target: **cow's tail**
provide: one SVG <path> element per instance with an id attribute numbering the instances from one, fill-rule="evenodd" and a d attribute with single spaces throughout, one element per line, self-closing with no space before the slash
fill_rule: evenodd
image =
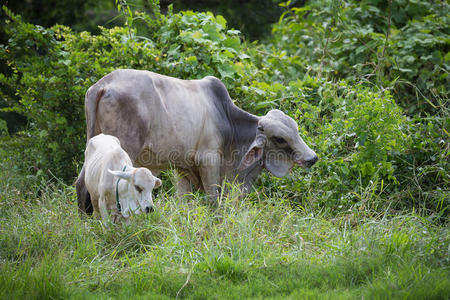
<path id="1" fill-rule="evenodd" d="M 104 93 L 104 88 L 90 88 L 87 92 L 85 98 L 85 112 L 87 132 L 87 140 L 98 134 L 100 132 L 96 132 L 97 115 L 98 105 L 99 102 Z M 90 195 L 86 187 L 85 182 L 85 170 L 84 165 L 75 183 L 77 195 L 79 211 L 87 214 L 92 216 L 93 209 Z"/>
<path id="2" fill-rule="evenodd" d="M 85 170 L 84 165 L 75 183 L 76 187 L 79 211 L 82 213 L 85 213 L 91 216 L 93 212 L 93 208 L 89 192 L 88 191 L 85 184 Z"/>
<path id="3" fill-rule="evenodd" d="M 102 97 L 104 93 L 104 88 L 93 88 L 95 89 L 90 88 L 87 92 L 85 98 L 85 113 L 86 117 L 87 135 L 87 140 L 100 133 L 96 132 L 97 114 L 98 106 L 99 102 Z"/>

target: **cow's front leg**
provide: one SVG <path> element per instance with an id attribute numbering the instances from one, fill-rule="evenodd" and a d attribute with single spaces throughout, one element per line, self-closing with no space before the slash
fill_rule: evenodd
<path id="1" fill-rule="evenodd" d="M 204 187 L 205 191 L 208 195 L 209 200 L 213 205 L 217 205 L 218 198 L 219 194 L 220 180 L 220 165 L 221 159 L 220 155 L 216 154 L 209 154 L 203 161 L 200 167 L 200 175 L 203 187 Z"/>
<path id="2" fill-rule="evenodd" d="M 175 170 L 176 184 L 176 190 L 178 198 L 180 198 L 184 197 L 188 194 L 191 194 L 193 190 L 192 189 L 192 185 L 186 174 L 183 171 Z"/>

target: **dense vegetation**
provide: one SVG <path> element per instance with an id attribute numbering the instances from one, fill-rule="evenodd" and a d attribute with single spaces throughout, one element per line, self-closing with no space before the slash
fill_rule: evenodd
<path id="1" fill-rule="evenodd" d="M 50 27 L 56 24 L 66 25 L 78 31 L 86 31 L 94 33 L 100 33 L 98 25 L 109 28 L 123 24 L 124 16 L 116 10 L 116 4 L 119 2 L 134 11 L 141 11 L 152 15 L 154 10 L 153 1 L 143 0 L 73 0 L 69 1 L 49 0 L 44 1 L 38 0 L 27 0 L 27 6 L 19 1 L 5 0 L 6 6 L 14 12 L 21 14 L 25 21 L 45 27 Z M 264 38 L 270 30 L 271 24 L 277 21 L 284 8 L 277 6 L 283 0 L 229 0 L 225 1 L 219 0 L 160 0 L 160 10 L 164 13 L 168 11 L 170 4 L 175 12 L 190 10 L 206 12 L 212 11 L 225 17 L 229 23 L 229 28 L 239 29 L 248 38 L 252 40 Z M 303 6 L 306 0 L 292 0 L 289 6 Z"/>
<path id="2" fill-rule="evenodd" d="M 449 6 L 446 1 L 320 1 L 308 1 L 304 6 L 282 3 L 279 9 L 284 11 L 262 42 L 249 42 L 238 30 L 230 29 L 224 17 L 207 12 L 188 11 L 159 13 L 158 1 L 148 1 L 148 13 L 143 13 L 118 0 L 118 8 L 125 25 L 111 28 L 100 27 L 98 33 L 80 32 L 62 25 L 47 27 L 30 24 L 4 7 L 6 17 L 1 28 L 5 41 L 1 46 L 0 107 L 27 120 L 27 127 L 13 134 L 9 122 L 0 119 L 1 196 L 0 281 L 2 297 L 63 297 L 152 295 L 198 297 L 347 297 L 447 298 L 450 294 L 448 209 L 450 204 L 449 32 Z M 163 188 L 156 198 L 160 208 L 154 215 L 137 217 L 131 226 L 104 227 L 95 220 L 78 216 L 72 182 L 80 167 L 85 144 L 84 95 L 88 87 L 109 72 L 118 68 L 144 69 L 189 80 L 213 74 L 224 82 L 236 104 L 255 114 L 263 114 L 272 108 L 280 108 L 298 121 L 301 135 L 321 159 L 311 170 L 295 169 L 287 178 L 277 179 L 265 174 L 259 179 L 254 192 L 244 199 L 238 200 L 236 193 L 223 197 L 217 210 L 208 207 L 200 194 L 188 202 L 177 199 L 173 193 L 171 171 L 166 174 Z"/>

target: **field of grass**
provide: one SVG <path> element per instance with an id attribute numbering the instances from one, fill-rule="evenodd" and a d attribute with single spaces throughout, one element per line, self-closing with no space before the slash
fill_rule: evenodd
<path id="1" fill-rule="evenodd" d="M 97 219 L 79 217 L 74 188 L 56 181 L 27 184 L 34 181 L 18 175 L 4 167 L 0 174 L 0 299 L 89 298 L 157 298 L 234 299 L 244 298 L 339 299 L 355 298 L 360 299 L 448 299 L 450 292 L 449 250 L 450 232 L 448 225 L 429 216 L 424 217 L 412 212 L 384 213 L 370 218 L 355 210 L 335 216 L 309 213 L 296 209 L 281 199 L 269 199 L 255 193 L 244 199 L 237 199 L 237 192 L 222 198 L 217 209 L 210 208 L 199 194 L 188 200 L 178 200 L 170 189 L 160 190 L 155 202 L 158 208 L 154 213 L 135 217 L 129 226 L 119 225 L 103 226 Z"/>

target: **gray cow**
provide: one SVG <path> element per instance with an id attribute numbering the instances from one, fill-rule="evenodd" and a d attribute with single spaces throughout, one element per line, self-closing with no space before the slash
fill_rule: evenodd
<path id="1" fill-rule="evenodd" d="M 192 191 L 192 185 L 207 192 L 214 203 L 216 200 L 221 182 L 225 179 L 241 182 L 244 191 L 248 191 L 258 175 L 265 168 L 278 177 L 285 176 L 294 165 L 310 167 L 317 161 L 317 154 L 307 146 L 299 135 L 296 122 L 279 110 L 271 110 L 265 116 L 259 117 L 246 112 L 234 105 L 224 85 L 219 79 L 210 76 L 200 80 L 183 80 L 150 72 L 127 69 L 121 69 L 108 74 L 90 87 L 86 94 L 85 105 L 87 128 L 87 139 L 102 133 L 118 137 L 123 148 L 129 155 L 135 166 L 149 168 L 155 175 L 173 165 L 178 173 L 177 191 L 180 196 Z M 85 186 L 83 168 L 76 182 L 79 206 L 82 211 L 90 213 L 90 198 Z"/>

